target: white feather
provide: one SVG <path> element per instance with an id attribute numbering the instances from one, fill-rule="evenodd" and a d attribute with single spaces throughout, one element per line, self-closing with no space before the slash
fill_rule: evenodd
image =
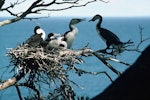
<path id="1" fill-rule="evenodd" d="M 72 25 L 73 30 L 67 33 L 65 37 L 67 39 L 66 43 L 67 41 L 67 48 L 69 48 L 70 49 L 72 45 L 77 33 L 78 33 L 78 29 L 74 26 Z"/>
<path id="2" fill-rule="evenodd" d="M 45 40 L 46 36 L 46 34 L 44 30 L 40 28 L 36 30 L 37 35 L 38 34 L 42 34 L 41 38 L 44 40 Z"/>
<path id="3" fill-rule="evenodd" d="M 66 49 L 67 47 L 67 43 L 61 39 L 64 37 L 58 37 L 54 39 L 53 39 L 50 41 L 49 42 L 47 46 L 46 45 L 46 49 L 58 48 L 62 49 Z M 59 46 L 62 45 L 64 46 Z"/>

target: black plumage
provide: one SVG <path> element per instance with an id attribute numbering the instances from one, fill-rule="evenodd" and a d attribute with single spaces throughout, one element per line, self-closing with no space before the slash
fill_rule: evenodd
<path id="1" fill-rule="evenodd" d="M 25 44 L 27 44 L 32 47 L 36 47 L 40 46 L 42 41 L 45 39 L 45 35 L 46 35 L 43 29 L 42 29 L 38 26 L 37 25 L 34 29 L 34 35 L 31 36 L 31 37 L 26 40 Z"/>
<path id="2" fill-rule="evenodd" d="M 98 22 L 96 26 L 96 31 L 97 29 L 98 34 L 102 39 L 103 40 L 105 41 L 107 46 L 105 50 L 108 49 L 109 49 L 110 45 L 111 46 L 119 52 L 121 52 L 121 48 L 123 47 L 124 43 L 120 41 L 119 37 L 112 32 L 106 29 L 101 27 L 101 24 L 103 19 L 101 15 L 96 15 L 89 21 L 94 21 L 98 20 Z"/>
<path id="3" fill-rule="evenodd" d="M 31 36 L 25 43 L 32 47 L 36 47 L 40 45 L 43 40 L 41 37 L 41 34 L 35 34 Z"/>

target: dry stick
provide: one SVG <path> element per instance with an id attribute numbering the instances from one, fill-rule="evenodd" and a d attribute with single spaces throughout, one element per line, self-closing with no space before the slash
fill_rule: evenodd
<path id="1" fill-rule="evenodd" d="M 86 74 L 90 74 L 95 75 L 102 74 L 102 73 L 106 75 L 110 80 L 112 83 L 113 81 L 111 77 L 110 77 L 108 73 L 104 71 L 98 72 L 89 72 L 81 69 L 77 69 L 74 65 L 74 69 L 77 71 L 79 71 Z"/>
<path id="2" fill-rule="evenodd" d="M 21 73 L 14 77 L 5 81 L 4 83 L 0 84 L 0 90 L 1 90 L 5 89 L 15 84 L 17 83 L 15 82 L 18 82 L 21 78 L 25 76 L 25 74 L 26 73 L 22 72 Z"/>
<path id="3" fill-rule="evenodd" d="M 30 86 L 29 84 L 25 83 L 22 83 L 18 84 L 18 86 L 22 86 L 27 87 L 31 89 L 37 93 L 38 98 L 40 98 L 40 94 L 39 90 L 36 89 L 35 86 Z"/>
<path id="4" fill-rule="evenodd" d="M 140 40 L 136 47 L 132 49 L 124 49 L 127 51 L 135 51 L 141 53 L 141 50 L 140 52 L 139 48 L 141 45 L 143 43 L 148 40 L 150 40 L 150 37 L 148 37 L 144 39 L 143 38 L 143 33 L 144 27 L 139 26 L 140 33 L 139 31 L 140 36 Z"/>
<path id="5" fill-rule="evenodd" d="M 19 87 L 17 85 L 15 86 L 18 93 L 18 95 L 20 99 L 21 100 L 23 100 L 21 96 L 21 93 Z"/>
<path id="6" fill-rule="evenodd" d="M 115 62 L 123 64 L 127 66 L 131 66 L 132 65 L 125 62 L 119 60 L 111 57 L 108 57 L 104 59 L 109 60 L 110 60 Z"/>
<path id="7" fill-rule="evenodd" d="M 94 55 L 100 60 L 110 69 L 119 76 L 121 75 L 121 73 L 115 69 L 107 62 L 96 52 L 93 52 L 93 56 Z"/>
<path id="8" fill-rule="evenodd" d="M 121 73 L 115 69 L 107 62 L 106 61 L 105 59 L 101 57 L 98 53 L 93 51 L 94 50 L 87 49 L 83 49 L 82 52 L 82 54 L 89 53 L 93 54 L 95 56 L 101 61 L 110 69 L 119 76 L 121 75 Z M 81 51 L 80 50 L 80 52 L 81 52 Z"/>

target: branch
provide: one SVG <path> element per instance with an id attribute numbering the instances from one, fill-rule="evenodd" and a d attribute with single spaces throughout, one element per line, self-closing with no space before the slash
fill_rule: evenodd
<path id="1" fill-rule="evenodd" d="M 3 6 L 5 2 L 5 0 L 0 0 L 0 11 L 1 11 Z"/>
<path id="2" fill-rule="evenodd" d="M 21 94 L 20 90 L 18 86 L 15 86 L 18 93 L 18 95 L 20 99 L 21 100 L 23 100 L 21 96 Z"/>
<path id="3" fill-rule="evenodd" d="M 139 31 L 140 37 L 139 36 L 140 40 L 136 47 L 132 49 L 124 49 L 127 51 L 133 51 L 140 52 L 141 54 L 140 47 L 145 41 L 150 40 L 150 37 L 144 38 L 143 37 L 143 32 L 144 28 L 140 26 L 139 27 L 140 33 Z"/>
<path id="4" fill-rule="evenodd" d="M 106 57 L 104 59 L 106 60 L 110 60 L 115 62 L 123 64 L 127 66 L 131 66 L 132 65 L 125 62 L 119 60 L 115 58 L 110 57 Z"/>
<path id="5" fill-rule="evenodd" d="M 5 81 L 4 83 L 0 84 L 0 90 L 2 90 L 14 85 L 23 77 L 24 77 L 25 73 L 23 72 L 14 77 Z"/>
<path id="6" fill-rule="evenodd" d="M 39 90 L 34 87 L 36 86 L 31 86 L 30 84 L 26 83 L 19 83 L 21 84 L 17 84 L 17 86 L 22 86 L 32 89 L 35 93 L 36 91 L 37 97 L 38 98 L 40 98 L 40 94 Z"/>
<path id="7" fill-rule="evenodd" d="M 15 1 L 17 2 L 11 3 L 10 4 L 8 7 L 2 8 L 3 4 L 4 6 L 5 0 L 1 0 L 0 3 L 1 9 L 0 10 L 3 11 L 7 11 L 9 13 L 13 13 L 8 10 L 8 9 L 13 8 L 18 5 L 25 2 L 27 0 L 24 0 L 19 2 L 19 0 Z M 2 5 L 2 6 L 1 7 L 1 5 Z"/>
<path id="8" fill-rule="evenodd" d="M 36 10 L 38 11 L 42 11 L 40 10 L 45 11 L 60 11 L 69 9 L 78 7 L 82 7 L 86 6 L 91 3 L 96 2 L 98 2 L 96 0 L 88 1 L 85 3 L 80 5 L 79 2 L 81 0 L 77 0 L 74 2 L 55 2 L 56 5 L 69 4 L 74 4 L 67 7 L 55 9 L 43 9 L 45 8 Z M 106 2 L 102 0 L 99 0 L 106 3 L 110 2 L 108 1 L 106 1 Z"/>
<path id="9" fill-rule="evenodd" d="M 102 56 L 97 53 L 98 52 L 93 52 L 93 56 L 94 55 L 101 61 L 110 69 L 119 76 L 121 75 L 121 73 L 112 67 L 106 60 L 101 57 Z"/>
<path id="10" fill-rule="evenodd" d="M 78 69 L 74 67 L 71 67 L 75 64 L 77 64 L 82 63 L 82 59 L 79 59 L 79 57 L 86 55 L 91 55 L 93 54 L 100 60 L 109 68 L 118 75 L 120 76 L 121 73 L 113 68 L 109 63 L 98 54 L 93 51 L 93 50 L 86 48 L 76 51 L 67 49 L 65 50 L 56 50 L 46 51 L 42 48 L 38 48 L 28 47 L 25 45 L 21 45 L 23 46 L 18 46 L 18 47 L 14 49 L 10 49 L 9 53 L 6 55 L 11 57 L 11 61 L 10 62 L 14 64 L 20 74 L 18 74 L 14 77 L 1 84 L 0 87 L 1 90 L 6 88 L 15 84 L 28 73 L 32 78 L 32 73 L 34 76 L 33 79 L 29 80 L 30 81 L 39 80 L 35 78 L 38 78 L 39 76 L 41 74 L 37 73 L 38 72 L 44 72 L 48 78 L 49 77 L 51 78 L 49 79 L 55 81 L 55 78 L 57 78 L 62 82 L 67 80 L 68 79 L 66 75 L 65 77 L 65 73 L 69 70 L 63 68 L 62 64 L 63 65 L 67 65 L 70 69 L 74 69 L 78 74 L 81 73 L 97 74 L 104 73 L 112 82 L 112 80 L 109 75 L 105 72 L 89 72 Z M 35 77 L 36 75 L 33 74 L 38 74 L 38 77 Z M 43 80 L 43 73 L 42 76 L 42 82 Z M 47 80 L 45 80 L 45 83 L 47 83 Z M 21 67 L 22 65 L 22 69 Z M 54 75 L 56 76 L 53 76 Z"/>
<path id="11" fill-rule="evenodd" d="M 87 1 L 83 4 L 80 5 L 80 0 L 77 0 L 72 2 L 68 1 L 67 3 L 67 1 L 63 2 L 56 2 L 56 0 L 54 0 L 50 2 L 46 3 L 42 0 L 37 0 L 34 2 L 32 4 L 26 11 L 18 13 L 17 14 L 13 12 L 10 10 L 9 9 L 14 7 L 15 6 L 25 2 L 27 0 L 24 0 L 20 2 L 19 1 L 19 0 L 16 1 L 16 2 L 5 8 L 1 9 L 1 11 L 6 11 L 11 15 L 17 17 L 9 20 L 5 20 L 1 22 L 0 21 L 0 26 L 2 26 L 12 23 L 16 22 L 22 19 L 27 19 L 25 18 L 27 15 L 34 14 L 39 14 L 39 12 L 44 11 L 60 11 L 69 9 L 77 7 L 82 7 L 94 2 L 98 1 L 97 0 Z M 66 4 L 70 6 L 66 7 L 66 6 L 65 7 L 53 9 L 49 9 L 48 7 L 52 7 L 53 5 L 67 5 Z M 106 0 L 106 2 L 102 0 L 98 0 L 106 3 L 108 2 Z"/>
<path id="12" fill-rule="evenodd" d="M 111 77 L 110 77 L 108 73 L 104 71 L 98 72 L 91 72 L 80 69 L 79 69 L 74 66 L 73 67 L 73 68 L 76 72 L 76 74 L 77 72 L 80 77 L 82 73 L 83 74 L 92 74 L 93 75 L 104 74 L 109 78 L 112 83 L 113 81 Z"/>

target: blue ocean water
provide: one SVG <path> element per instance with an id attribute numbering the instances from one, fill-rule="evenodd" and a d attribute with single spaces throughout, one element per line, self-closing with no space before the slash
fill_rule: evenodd
<path id="1" fill-rule="evenodd" d="M 15 48 L 17 45 L 22 43 L 33 34 L 33 30 L 36 25 L 40 25 L 45 31 L 47 34 L 51 32 L 59 33 L 62 34 L 69 30 L 68 24 L 72 18 L 73 17 L 63 18 L 54 18 L 50 17 L 45 19 L 35 20 L 29 21 L 31 20 L 24 20 L 8 25 L 1 27 L 0 28 L 0 41 L 1 39 L 0 46 L 0 78 L 2 75 L 2 79 L 7 79 L 11 77 L 12 77 L 13 73 L 9 73 L 9 71 L 3 74 L 7 69 L 8 68 L 5 67 L 9 65 L 9 58 L 4 55 L 9 51 L 5 48 Z M 130 39 L 136 44 L 139 42 L 140 38 L 140 34 L 139 26 L 143 27 L 144 28 L 143 33 L 143 38 L 145 38 L 150 37 L 150 18 L 134 18 L 104 17 L 103 24 L 102 22 L 102 27 L 106 28 L 110 30 L 116 34 L 121 40 L 122 41 L 126 42 Z M 83 89 L 80 88 L 76 86 L 74 86 L 74 91 L 75 89 L 77 95 L 82 96 L 82 95 L 87 96 L 91 98 L 95 96 L 101 92 L 108 86 L 111 84 L 110 80 L 107 78 L 105 74 L 93 75 L 88 75 L 88 74 L 80 76 L 76 75 L 72 70 L 69 74 L 69 78 L 79 84 Z M 95 26 L 96 22 L 88 22 L 89 18 L 86 18 L 86 21 L 82 22 L 77 25 L 79 31 L 75 40 L 72 48 L 75 49 L 80 49 L 82 48 L 89 43 L 88 47 L 89 47 L 94 50 L 102 49 L 106 47 L 105 43 L 99 38 L 95 29 Z M 114 81 L 117 77 L 117 75 L 115 74 L 96 58 L 94 57 L 90 57 L 86 58 L 86 56 L 84 59 L 85 63 L 77 66 L 78 67 L 82 69 L 84 69 L 88 71 L 106 71 L 112 78 Z M 132 64 L 140 54 L 140 53 L 128 51 L 129 52 L 126 51 L 116 57 L 122 61 Z M 12 99 L 17 100 L 18 98 L 16 91 L 17 90 L 13 87 L 10 88 L 3 91 L 0 91 L 0 100 L 8 100 L 8 97 Z M 115 68 L 121 72 L 125 71 L 128 67 L 124 65 L 120 64 L 110 61 L 109 63 Z M 150 40 L 144 43 L 140 46 L 140 50 L 143 50 L 150 42 Z M 24 96 L 28 95 L 28 91 L 22 88 L 22 92 L 23 96 Z M 1 21 L 7 18 L 0 18 L 0 22 Z"/>

